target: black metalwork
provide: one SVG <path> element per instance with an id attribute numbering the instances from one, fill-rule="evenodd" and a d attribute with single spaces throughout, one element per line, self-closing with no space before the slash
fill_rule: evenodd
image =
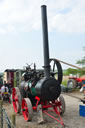
<path id="1" fill-rule="evenodd" d="M 59 96 L 61 92 L 61 88 L 60 86 L 62 79 L 62 70 L 60 66 L 59 62 L 58 62 L 54 60 L 52 61 L 54 61 L 54 65 L 52 73 L 50 70 L 50 62 L 51 60 L 49 58 L 49 51 L 48 38 L 48 34 L 47 19 L 46 6 L 44 5 L 42 6 L 41 7 L 42 17 L 42 21 L 43 37 L 43 46 L 44 62 L 44 72 L 43 72 L 36 70 L 35 65 L 34 63 L 34 69 L 31 69 L 30 65 L 28 65 L 28 67 L 25 76 L 24 74 L 24 79 L 25 81 L 29 81 L 30 88 L 28 85 L 28 97 L 30 97 L 30 96 L 29 92 L 30 93 L 35 96 L 38 96 L 42 99 L 40 100 L 47 101 L 45 100 L 50 101 L 57 99 Z M 60 71 L 60 75 L 58 75 L 58 78 L 57 81 L 54 76 L 55 75 L 54 72 L 55 65 L 57 66 L 58 70 L 58 74 L 59 74 L 59 70 Z M 35 90 L 34 92 L 31 90 Z M 34 99 L 32 98 L 31 98 L 29 99 Z"/>
<path id="2" fill-rule="evenodd" d="M 48 38 L 48 34 L 47 17 L 46 6 L 45 5 L 41 6 L 42 17 L 42 21 L 43 37 L 43 46 L 44 62 L 44 70 L 38 70 L 36 69 L 36 65 L 34 64 L 33 68 L 30 67 L 32 66 L 27 64 L 26 70 L 24 76 L 24 82 L 23 80 L 19 87 L 20 93 L 22 98 L 26 98 L 28 97 L 31 101 L 33 108 L 35 109 L 37 103 L 36 96 L 38 99 L 40 104 L 45 103 L 49 103 L 49 101 L 53 101 L 51 102 L 54 103 L 60 95 L 61 93 L 61 86 L 60 86 L 62 79 L 62 69 L 60 63 L 54 59 L 51 59 L 50 61 L 49 55 L 49 51 Z M 14 89 L 13 90 L 12 96 L 13 94 L 13 100 L 16 102 L 13 102 L 14 106 L 17 106 L 17 101 L 15 97 L 17 96 L 17 88 L 16 88 Z M 51 70 L 50 64 L 52 60 L 54 62 L 53 66 L 53 70 Z M 15 112 L 19 112 L 17 107 L 14 107 Z M 57 68 L 57 74 L 55 71 L 55 65 Z M 58 79 L 55 78 L 55 75 L 58 74 Z M 22 104 L 20 103 L 22 102 L 18 103 L 18 104 Z M 23 104 L 22 107 L 23 109 Z M 60 71 L 60 75 L 59 73 Z"/>
<path id="3" fill-rule="evenodd" d="M 55 78 L 55 79 L 59 81 L 59 84 L 63 83 L 62 82 L 62 78 L 63 74 L 61 65 L 59 61 L 55 59 L 51 58 L 53 59 L 50 59 L 50 72 L 51 76 Z"/>
<path id="4" fill-rule="evenodd" d="M 48 38 L 48 32 L 47 19 L 46 7 L 44 4 L 42 7 L 41 5 L 42 18 L 42 22 L 43 36 L 43 44 L 44 58 L 44 72 L 46 77 L 49 77 L 50 75 L 50 71 L 49 58 L 49 51 Z"/>

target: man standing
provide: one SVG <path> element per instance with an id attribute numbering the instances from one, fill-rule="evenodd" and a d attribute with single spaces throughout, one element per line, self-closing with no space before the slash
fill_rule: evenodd
<path id="1" fill-rule="evenodd" d="M 5 81 L 4 84 L 1 88 L 1 97 L 4 101 L 4 98 L 9 97 L 8 95 L 10 94 L 8 94 L 9 90 L 8 92 L 8 88 Z"/>

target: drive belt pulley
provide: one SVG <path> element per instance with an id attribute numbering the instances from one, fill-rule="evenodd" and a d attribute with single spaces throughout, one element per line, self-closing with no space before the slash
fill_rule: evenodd
<path id="1" fill-rule="evenodd" d="M 57 60 L 52 58 L 51 60 L 50 58 L 50 73 L 52 77 L 56 77 L 54 78 L 59 81 L 60 85 L 62 81 L 63 72 L 62 74 L 62 68 L 60 62 Z"/>

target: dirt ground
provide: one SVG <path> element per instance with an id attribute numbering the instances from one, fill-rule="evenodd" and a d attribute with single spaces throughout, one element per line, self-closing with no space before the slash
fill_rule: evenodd
<path id="1" fill-rule="evenodd" d="M 80 104 L 85 105 L 81 102 L 80 101 L 80 100 L 74 98 L 66 95 L 62 94 L 65 100 L 66 108 L 65 112 L 62 116 L 62 119 L 65 125 L 65 128 L 85 128 L 85 117 L 83 117 L 79 116 L 79 106 Z M 35 111 L 34 114 L 33 118 L 31 122 L 28 122 L 24 121 L 24 119 L 22 115 L 23 114 L 17 114 L 16 117 L 16 128 L 63 128 L 60 124 L 49 117 L 45 115 L 44 114 L 45 123 L 43 124 L 37 124 L 37 114 Z M 7 113 L 9 116 L 10 118 L 13 112 L 14 113 L 12 104 L 5 103 L 4 105 L 4 109 L 5 108 Z M 76 92 L 70 93 L 72 95 L 79 96 L 77 97 L 83 98 L 84 94 L 82 93 Z"/>

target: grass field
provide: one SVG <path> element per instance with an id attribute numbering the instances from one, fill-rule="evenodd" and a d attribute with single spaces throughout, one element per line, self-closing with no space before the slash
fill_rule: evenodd
<path id="1" fill-rule="evenodd" d="M 67 82 L 69 78 L 69 76 L 63 76 L 62 84 L 66 86 L 67 86 Z"/>

